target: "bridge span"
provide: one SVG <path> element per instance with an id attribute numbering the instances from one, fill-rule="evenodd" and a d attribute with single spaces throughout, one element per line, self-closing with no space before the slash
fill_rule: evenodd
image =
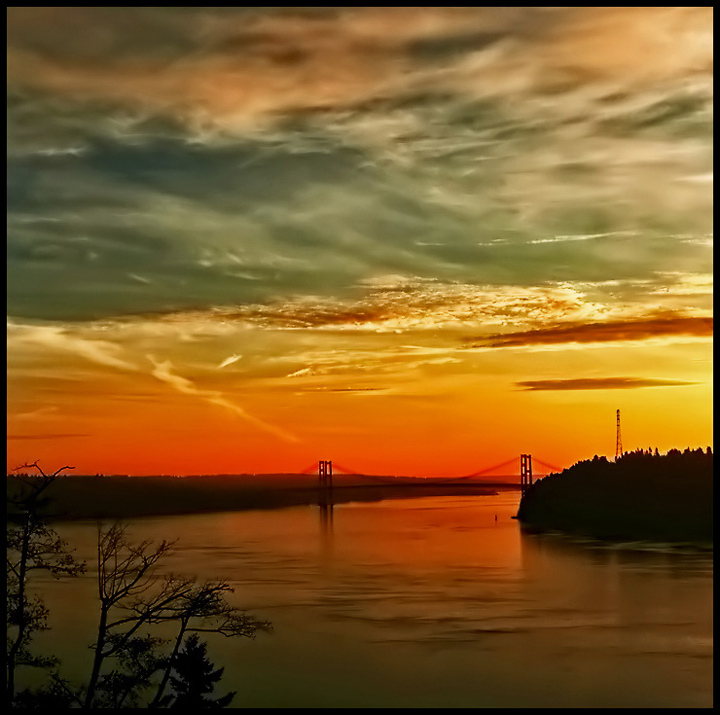
<path id="1" fill-rule="evenodd" d="M 562 468 L 548 463 L 536 457 L 535 461 L 546 471 L 533 473 L 533 457 L 529 454 L 520 454 L 519 482 L 510 475 L 494 475 L 489 479 L 481 479 L 483 476 L 517 462 L 518 456 L 464 476 L 444 478 L 430 478 L 369 475 L 328 460 L 320 460 L 303 470 L 302 474 L 318 474 L 319 502 L 321 506 L 332 505 L 333 473 L 356 477 L 362 483 L 379 485 L 383 484 L 398 487 L 448 486 L 455 484 L 498 488 L 519 489 L 524 493 L 534 482 L 550 473 L 562 471 Z"/>

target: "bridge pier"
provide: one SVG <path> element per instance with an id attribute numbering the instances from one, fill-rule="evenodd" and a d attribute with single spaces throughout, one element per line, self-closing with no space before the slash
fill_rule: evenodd
<path id="1" fill-rule="evenodd" d="M 332 506 L 332 461 L 319 460 L 318 464 L 319 486 L 319 499 L 318 503 L 322 507 Z"/>
<path id="2" fill-rule="evenodd" d="M 520 467 L 520 480 L 521 492 L 524 493 L 532 484 L 532 458 L 530 454 L 521 454 L 520 456 L 521 462 Z"/>

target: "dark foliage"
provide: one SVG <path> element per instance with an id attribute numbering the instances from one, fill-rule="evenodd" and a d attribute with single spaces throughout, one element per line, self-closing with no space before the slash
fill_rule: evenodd
<path id="1" fill-rule="evenodd" d="M 96 707 L 121 708 L 136 708 L 141 704 L 143 696 L 155 683 L 152 677 L 164 667 L 167 658 L 158 650 L 166 641 L 152 636 L 134 637 L 126 639 L 120 634 L 111 634 L 108 639 L 108 646 L 117 647 L 112 658 L 115 662 L 113 669 L 101 677 L 97 686 L 98 696 L 92 704 Z"/>
<path id="2" fill-rule="evenodd" d="M 14 709 L 37 709 L 54 711 L 60 709 L 67 709 L 78 705 L 78 700 L 67 688 L 62 681 L 53 679 L 49 684 L 36 689 L 25 689 L 19 692 L 16 696 L 11 707 Z"/>
<path id="3" fill-rule="evenodd" d="M 23 467 L 33 467 L 41 476 L 34 479 L 20 477 L 18 488 L 8 502 L 8 508 L 15 517 L 7 522 L 6 541 L 7 592 L 6 607 L 7 635 L 7 659 L 6 702 L 12 706 L 16 696 L 16 674 L 19 667 L 50 668 L 57 665 L 57 659 L 32 652 L 31 645 L 36 633 L 47 629 L 47 619 L 48 611 L 41 597 L 29 592 L 29 585 L 35 572 L 43 571 L 57 578 L 64 576 L 76 576 L 85 570 L 85 566 L 75 560 L 68 546 L 47 523 L 41 512 L 48 501 L 46 492 L 55 482 L 61 472 L 72 467 L 63 467 L 51 474 L 47 474 L 35 463 Z M 46 699 L 54 699 L 56 692 L 42 693 Z M 26 702 L 31 696 L 26 692 L 23 696 Z"/>
<path id="4" fill-rule="evenodd" d="M 224 669 L 215 670 L 206 655 L 207 643 L 199 644 L 196 632 L 253 638 L 258 630 L 272 630 L 269 622 L 255 619 L 225 600 L 233 590 L 225 581 L 203 581 L 172 574 L 161 576 L 157 571 L 158 562 L 172 550 L 173 543 L 130 542 L 123 526 L 116 524 L 105 530 L 98 528 L 98 579 L 99 620 L 92 667 L 87 683 L 72 685 L 59 674 L 57 658 L 30 653 L 33 634 L 47 628 L 47 610 L 41 598 L 29 594 L 26 588 L 30 574 L 39 568 L 57 577 L 82 573 L 84 565 L 75 562 L 66 545 L 48 525 L 46 491 L 62 470 L 48 476 L 34 464 L 42 477 L 17 476 L 8 502 L 7 560 L 8 572 L 7 620 L 8 634 L 6 701 L 11 708 L 30 709 L 173 707 L 221 708 L 229 704 L 235 693 L 214 699 L 209 697 Z M 44 685 L 17 691 L 15 677 L 19 665 L 52 668 Z M 152 630 L 163 625 L 176 627 L 173 642 L 153 636 Z M 175 685 L 175 694 L 163 694 L 168 683 Z"/>
<path id="5" fill-rule="evenodd" d="M 614 462 L 601 457 L 581 461 L 559 474 L 553 474 L 535 483 L 523 496 L 517 518 L 527 526 L 611 539 L 642 539 L 677 542 L 711 543 L 713 535 L 712 490 L 713 453 L 709 446 L 706 450 L 672 449 L 664 456 L 650 449 L 627 452 Z"/>
<path id="6" fill-rule="evenodd" d="M 209 697 L 223 673 L 223 668 L 215 670 L 213 665 L 206 656 L 207 644 L 199 641 L 197 634 L 193 633 L 186 639 L 183 649 L 179 651 L 173 659 L 172 665 L 175 675 L 169 676 L 176 698 L 170 704 L 170 708 L 186 708 L 192 710 L 199 708 L 224 708 L 234 699 L 235 691 L 215 699 Z"/>

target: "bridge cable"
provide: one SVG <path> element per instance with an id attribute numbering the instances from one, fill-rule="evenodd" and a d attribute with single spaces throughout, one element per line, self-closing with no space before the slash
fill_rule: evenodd
<path id="1" fill-rule="evenodd" d="M 518 459 L 518 457 L 513 457 L 513 458 L 492 466 L 462 477 L 457 479 L 465 479 L 480 476 L 484 474 L 492 471 L 508 464 L 510 464 Z"/>
<path id="2" fill-rule="evenodd" d="M 546 462 L 538 458 L 534 457 L 533 460 L 548 468 L 549 468 L 555 472 L 562 472 L 564 468 L 558 467 L 556 466 Z"/>

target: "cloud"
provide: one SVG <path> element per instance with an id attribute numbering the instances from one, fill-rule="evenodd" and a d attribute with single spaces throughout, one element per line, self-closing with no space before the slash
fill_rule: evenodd
<path id="1" fill-rule="evenodd" d="M 554 379 L 516 382 L 517 386 L 529 391 L 560 390 L 620 389 L 630 389 L 648 387 L 681 386 L 698 384 L 694 382 L 645 378 L 620 377 L 601 378 Z"/>
<path id="2" fill-rule="evenodd" d="M 151 374 L 158 379 L 169 384 L 175 389 L 186 394 L 197 395 L 204 395 L 203 391 L 197 389 L 192 381 L 177 375 L 172 372 L 172 363 L 169 361 L 158 362 L 152 356 L 148 356 L 154 366 Z"/>
<path id="3" fill-rule="evenodd" d="M 314 375 L 316 373 L 312 369 L 308 368 L 303 368 L 295 371 L 285 376 L 288 378 L 292 378 L 310 376 Z"/>
<path id="4" fill-rule="evenodd" d="M 243 408 L 225 398 L 219 391 L 211 390 L 206 390 L 199 388 L 190 380 L 174 373 L 172 363 L 168 360 L 160 362 L 151 356 L 147 356 L 154 366 L 151 373 L 154 377 L 168 384 L 179 392 L 197 397 L 210 403 L 221 407 L 229 411 L 258 428 L 288 442 L 297 443 L 301 441 L 298 437 L 288 431 L 270 424 L 259 419 L 246 412 Z"/>
<path id="5" fill-rule="evenodd" d="M 419 125 L 409 138 L 363 147 L 341 129 L 309 153 L 295 153 L 306 132 L 297 132 L 284 144 L 269 146 L 249 141 L 235 147 L 194 149 L 160 140 L 129 145 L 101 142 L 85 160 L 64 166 L 11 160 L 8 206 L 8 313 L 41 319 L 86 318 L 158 309 L 204 307 L 230 302 L 249 304 L 293 294 L 343 295 L 364 278 L 391 273 L 459 284 L 548 283 L 644 278 L 661 271 L 705 272 L 712 258 L 710 245 L 712 194 L 690 183 L 678 191 L 673 179 L 692 165 L 709 160 L 706 143 L 688 140 L 681 152 L 675 137 L 665 145 L 622 146 L 582 133 L 588 143 L 580 148 L 561 136 L 542 136 L 530 142 L 488 136 L 480 126 L 463 129 L 475 149 L 454 150 L 456 129 L 444 114 Z M 509 120 L 499 115 L 488 132 L 501 133 Z M 565 170 L 575 162 L 588 165 L 588 171 Z M 396 159 L 396 148 L 408 156 Z"/>
<path id="6" fill-rule="evenodd" d="M 217 365 L 217 369 L 221 369 L 235 363 L 243 357 L 241 355 L 234 354 L 224 359 L 221 363 Z"/>
<path id="7" fill-rule="evenodd" d="M 148 8 L 42 8 L 11 8 L 8 14 L 8 83 L 51 91 L 73 97 L 91 97 L 179 116 L 199 129 L 215 123 L 228 130 L 259 117 L 282 113 L 346 108 L 396 95 L 449 90 L 477 97 L 543 93 L 596 84 L 605 93 L 712 72 L 712 8 L 405 8 L 280 9 L 222 12 L 197 8 L 185 13 Z M 87 42 L 74 41 L 81 32 Z"/>
<path id="8" fill-rule="evenodd" d="M 363 396 L 375 396 L 393 394 L 397 394 L 397 392 L 391 388 L 375 387 L 345 387 L 339 388 L 323 387 L 317 388 L 306 388 L 299 392 L 295 392 L 296 395 L 300 395 L 316 393 L 325 394 L 343 394 Z"/>
<path id="9" fill-rule="evenodd" d="M 380 391 L 381 392 L 385 391 L 389 388 L 371 387 L 359 387 L 355 388 L 320 388 L 316 391 L 330 392 L 341 393 L 355 393 L 376 392 Z"/>
<path id="10" fill-rule="evenodd" d="M 19 435 L 7 435 L 7 440 L 44 440 L 46 439 L 51 440 L 71 438 L 76 438 L 89 437 L 89 434 L 76 433 L 53 433 L 49 434 Z"/>
<path id="11" fill-rule="evenodd" d="M 583 293 L 570 284 L 535 286 L 491 285 L 475 285 L 457 282 L 447 283 L 429 279 L 389 276 L 362 283 L 364 295 L 354 299 L 337 297 L 305 296 L 289 296 L 285 299 L 237 306 L 217 306 L 202 312 L 176 312 L 157 316 L 158 323 L 168 325 L 197 325 L 201 330 L 216 325 L 232 331 L 232 327 L 252 326 L 275 330 L 326 330 L 370 332 L 396 332 L 460 327 L 470 325 L 536 324 L 571 318 L 605 317 L 611 309 L 604 305 L 586 300 Z"/>
<path id="12" fill-rule="evenodd" d="M 70 329 L 63 326 L 50 324 L 40 325 L 18 324 L 12 321 L 8 321 L 7 329 L 8 337 L 8 352 L 12 349 L 34 347 L 74 355 L 100 365 L 122 370 L 135 371 L 139 368 L 134 364 L 120 357 L 122 351 L 121 347 L 110 341 L 91 336 L 90 338 L 80 337 L 71 333 Z"/>
<path id="13" fill-rule="evenodd" d="M 150 284 L 153 282 L 152 281 L 136 274 L 132 273 L 128 273 L 128 276 L 132 279 L 140 283 L 146 284 Z"/>
<path id="14" fill-rule="evenodd" d="M 8 420 L 30 420 L 43 419 L 49 417 L 56 417 L 59 408 L 55 405 L 46 405 L 29 411 L 23 412 L 7 413 Z"/>
<path id="15" fill-rule="evenodd" d="M 711 337 L 713 333 L 713 317 L 666 317 L 631 320 L 619 320 L 603 322 L 581 323 L 577 322 L 556 327 L 490 335 L 484 338 L 474 347 L 511 347 L 571 343 L 589 343 L 619 341 L 633 341 L 664 337 L 688 336 L 701 337 Z"/>
<path id="16" fill-rule="evenodd" d="M 146 310 L 263 302 L 289 293 L 337 293 L 375 274 L 396 273 L 478 284 L 635 278 L 676 266 L 689 273 L 708 267 L 709 247 L 672 238 L 681 226 L 692 241 L 711 230 L 712 185 L 685 179 L 708 176 L 712 165 L 712 8 L 430 8 L 175 8 L 10 8 L 8 14 L 9 107 L 8 298 L 11 314 L 43 318 L 87 318 Z"/>
<path id="17" fill-rule="evenodd" d="M 535 239 L 528 241 L 528 243 L 533 244 L 552 243 L 563 242 L 582 241 L 591 240 L 613 236 L 633 235 L 636 232 L 628 231 L 616 231 L 612 232 L 591 234 L 567 235 L 559 235 L 551 238 Z"/>

